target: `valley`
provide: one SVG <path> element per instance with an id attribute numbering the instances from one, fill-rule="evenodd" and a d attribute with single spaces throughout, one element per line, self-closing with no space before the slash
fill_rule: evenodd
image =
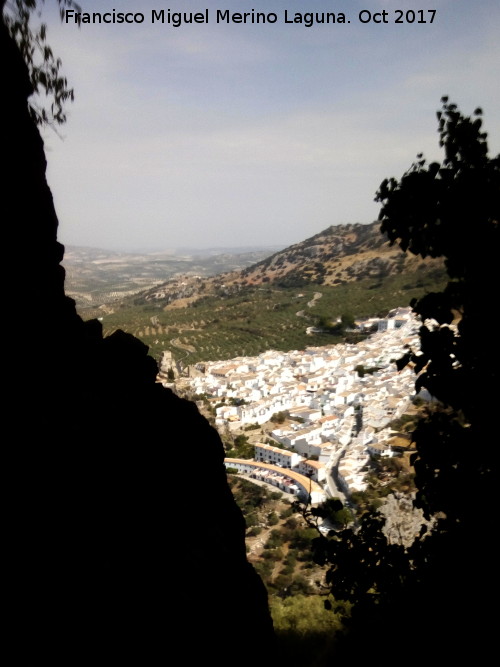
<path id="1" fill-rule="evenodd" d="M 68 295 L 75 299 L 79 309 L 95 309 L 104 304 L 116 303 L 125 298 L 145 291 L 163 283 L 172 277 L 181 274 L 188 276 L 208 276 L 229 271 L 241 270 L 274 252 L 276 247 L 234 248 L 181 249 L 159 252 L 120 252 L 87 247 L 69 246 L 65 249 L 64 264 L 66 272 L 66 290 Z"/>
<path id="2" fill-rule="evenodd" d="M 379 232 L 377 222 L 369 225 L 343 225 L 334 227 L 246 267 L 213 275 L 201 275 L 192 264 L 190 273 L 180 272 L 161 282 L 161 267 L 151 268 L 148 257 L 137 258 L 133 285 L 130 276 L 132 269 L 124 277 L 120 262 L 106 261 L 103 269 L 97 258 L 91 263 L 80 262 L 88 275 L 85 289 L 80 289 L 68 268 L 70 291 L 84 319 L 99 318 L 106 336 L 119 328 L 136 336 L 149 346 L 151 355 L 159 361 L 165 351 L 170 351 L 182 372 L 200 362 L 229 359 L 239 355 L 255 355 L 270 349 L 282 350 L 301 349 L 309 345 L 325 345 L 342 341 L 347 334 L 331 325 L 344 315 L 351 319 L 383 315 L 392 308 L 406 304 L 427 292 L 441 290 L 445 282 L 445 271 L 438 260 L 419 261 L 388 244 Z M 156 280 L 154 285 L 142 290 L 137 289 L 138 274 L 149 274 L 143 280 Z M 232 258 L 233 263 L 249 261 L 252 253 L 241 253 Z M 89 302 L 89 285 L 102 283 Z M 116 295 L 106 301 L 100 298 L 109 293 Z M 348 333 L 347 339 L 356 341 L 356 335 Z M 216 268 L 212 257 L 210 270 Z"/>
<path id="3" fill-rule="evenodd" d="M 288 642 L 299 626 L 304 629 L 299 653 L 305 661 L 311 647 L 305 638 L 314 630 L 314 645 L 329 650 L 350 611 L 340 606 L 335 614 L 325 610 L 322 596 L 324 573 L 314 562 L 311 543 L 318 533 L 295 500 L 304 498 L 303 489 L 315 483 L 314 501 L 328 507 L 328 525 L 338 529 L 359 521 L 364 513 L 381 507 L 391 515 L 388 523 L 400 536 L 403 529 L 412 537 L 415 531 L 411 513 L 403 514 L 396 505 L 414 491 L 408 431 L 418 416 L 412 369 L 397 374 L 394 362 L 407 343 L 416 344 L 418 324 L 404 306 L 424 294 L 442 289 L 446 281 L 443 265 L 437 260 L 421 261 L 394 248 L 380 235 L 378 224 L 333 226 L 301 243 L 264 256 L 265 249 L 202 258 L 188 251 L 182 256 L 156 257 L 138 254 L 127 257 L 96 251 L 69 253 L 66 263 L 70 291 L 84 319 L 98 318 L 107 337 L 120 328 L 143 341 L 162 369 L 157 379 L 181 395 L 196 401 L 200 410 L 218 430 L 224 445 L 229 483 L 246 520 L 247 554 L 267 586 L 274 622 L 284 653 L 296 661 L 298 655 Z M 393 323 L 399 318 L 400 329 L 388 323 L 391 310 Z M 302 478 L 302 495 L 293 486 Z M 343 509 L 336 506 L 338 496 L 346 503 Z"/>

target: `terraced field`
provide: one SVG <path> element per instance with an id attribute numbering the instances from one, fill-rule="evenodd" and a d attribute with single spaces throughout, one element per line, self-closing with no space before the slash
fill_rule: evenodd
<path id="1" fill-rule="evenodd" d="M 255 355 L 268 349 L 289 350 L 314 345 L 324 345 L 340 342 L 341 338 L 324 333 L 306 335 L 306 327 L 315 325 L 322 315 L 333 320 L 347 313 L 357 317 L 383 315 L 392 307 L 408 305 L 411 299 L 429 291 L 441 289 L 444 281 L 442 272 L 438 270 L 422 270 L 388 277 L 376 283 L 368 279 L 337 286 L 313 285 L 301 288 L 245 288 L 235 295 L 220 295 L 204 297 L 184 308 L 172 308 L 149 302 L 138 305 L 131 299 L 125 300 L 110 314 L 101 314 L 104 331 L 107 335 L 120 328 L 137 336 L 150 347 L 150 354 L 159 360 L 163 350 L 171 350 L 177 360 L 183 359 L 184 365 L 211 360 L 227 359 L 242 355 Z"/>

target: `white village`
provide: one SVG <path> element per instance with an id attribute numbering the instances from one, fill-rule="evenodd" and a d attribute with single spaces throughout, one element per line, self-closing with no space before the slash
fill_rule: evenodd
<path id="1" fill-rule="evenodd" d="M 204 395 L 215 408 L 215 424 L 220 432 L 248 430 L 248 426 L 262 426 L 266 442 L 255 442 L 253 459 L 225 458 L 226 467 L 256 480 L 260 480 L 315 504 L 329 497 L 349 498 L 349 494 L 366 489 L 367 464 L 373 456 L 390 457 L 399 455 L 411 446 L 410 439 L 392 430 L 390 424 L 412 408 L 415 397 L 415 374 L 410 366 L 398 371 L 396 362 L 409 348 L 418 349 L 418 330 L 420 323 L 408 308 L 398 308 L 389 312 L 386 318 L 372 318 L 356 322 L 357 330 L 376 331 L 360 343 L 307 348 L 302 351 L 268 351 L 255 357 L 240 357 L 229 360 L 198 364 L 196 376 L 186 379 L 191 395 Z M 168 360 L 163 363 L 160 379 L 164 378 Z M 286 415 L 288 419 L 276 420 L 276 414 Z"/>

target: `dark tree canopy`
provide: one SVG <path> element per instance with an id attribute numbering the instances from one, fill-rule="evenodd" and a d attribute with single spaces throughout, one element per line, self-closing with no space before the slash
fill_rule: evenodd
<path id="1" fill-rule="evenodd" d="M 61 59 L 55 56 L 47 40 L 47 25 L 41 22 L 36 26 L 32 25 L 41 17 L 40 5 L 44 5 L 44 0 L 0 0 L 0 6 L 4 15 L 4 20 L 10 34 L 16 43 L 27 67 L 34 97 L 31 98 L 29 106 L 31 116 L 38 125 L 63 125 L 66 121 L 65 105 L 74 99 L 74 91 L 69 86 L 66 78 L 61 72 L 62 64 Z M 74 8 L 80 12 L 80 6 L 73 0 L 57 0 L 60 10 L 60 15 L 62 20 L 66 8 Z M 42 99 L 46 97 L 46 105 Z"/>
<path id="2" fill-rule="evenodd" d="M 429 294 L 411 304 L 424 323 L 420 331 L 421 348 L 418 354 L 410 353 L 403 362 L 412 361 L 420 374 L 416 382 L 417 389 L 423 387 L 452 411 L 444 418 L 441 412 L 432 418 L 441 436 L 442 443 L 430 446 L 432 429 L 428 423 L 420 425 L 415 437 L 420 449 L 415 462 L 419 481 L 419 503 L 430 512 L 445 511 L 449 520 L 454 513 L 458 521 L 463 507 L 451 507 L 461 486 L 473 492 L 481 490 L 483 475 L 489 473 L 495 448 L 485 446 L 493 432 L 496 397 L 494 391 L 482 392 L 488 386 L 494 388 L 498 379 L 498 361 L 488 341 L 488 313 L 494 305 L 498 277 L 497 262 L 499 247 L 500 193 L 500 156 L 490 159 L 479 108 L 471 118 L 463 116 L 453 104 L 443 97 L 443 108 L 438 113 L 440 145 L 446 151 L 443 163 L 428 164 L 421 156 L 399 182 L 393 179 L 382 183 L 376 199 L 383 204 L 380 215 L 381 229 L 394 242 L 416 254 L 445 257 L 449 280 L 444 292 Z M 474 468 L 471 463 L 479 448 L 482 463 Z M 424 325 L 428 317 L 437 322 L 439 326 Z M 443 430 L 442 420 L 446 424 L 446 436 Z M 456 329 L 449 326 L 455 320 Z"/>
<path id="3" fill-rule="evenodd" d="M 443 659 L 465 657 L 469 651 L 477 656 L 485 655 L 494 642 L 494 624 L 488 605 L 497 604 L 499 595 L 494 522 L 497 494 L 497 427 L 499 366 L 494 329 L 487 316 L 495 312 L 499 284 L 498 273 L 500 202 L 500 156 L 489 157 L 480 108 L 470 117 L 465 116 L 445 97 L 438 115 L 440 143 L 445 155 L 442 163 L 427 163 L 422 154 L 399 181 L 393 178 L 383 181 L 375 199 L 381 203 L 381 230 L 404 250 L 425 257 L 444 257 L 450 281 L 443 292 L 429 294 L 411 304 L 422 320 L 419 350 L 410 350 L 399 363 L 400 368 L 411 362 L 417 371 L 416 388 L 426 387 L 434 399 L 414 431 L 417 505 L 437 521 L 431 531 L 423 529 L 411 547 L 389 543 L 382 531 L 383 519 L 379 514 L 363 516 L 359 528 L 340 531 L 330 538 L 320 537 L 315 542 L 317 562 L 328 566 L 327 581 L 335 598 L 353 602 L 351 636 L 357 650 L 365 645 L 368 658 L 383 635 L 390 633 L 390 651 L 408 651 L 414 660 L 424 660 L 431 650 Z M 347 653 L 354 646 L 347 640 Z"/>

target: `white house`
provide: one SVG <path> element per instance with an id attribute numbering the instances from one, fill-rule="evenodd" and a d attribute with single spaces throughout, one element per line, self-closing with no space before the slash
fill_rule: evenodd
<path id="1" fill-rule="evenodd" d="M 295 468 L 299 473 L 307 477 L 311 477 L 314 481 L 319 482 L 323 482 L 326 478 L 326 470 L 324 464 L 318 461 L 310 460 L 301 460 Z"/>
<path id="2" fill-rule="evenodd" d="M 241 473 L 272 485 L 278 488 L 282 491 L 295 495 L 305 500 L 309 497 L 312 504 L 322 503 L 326 498 L 326 492 L 313 480 L 304 476 L 297 472 L 269 464 L 254 461 L 239 459 L 226 458 L 224 463 L 227 468 L 235 468 Z"/>
<path id="3" fill-rule="evenodd" d="M 295 468 L 303 458 L 297 453 L 282 449 L 266 444 L 255 444 L 255 450 L 254 457 L 256 461 L 270 463 L 285 468 Z"/>

